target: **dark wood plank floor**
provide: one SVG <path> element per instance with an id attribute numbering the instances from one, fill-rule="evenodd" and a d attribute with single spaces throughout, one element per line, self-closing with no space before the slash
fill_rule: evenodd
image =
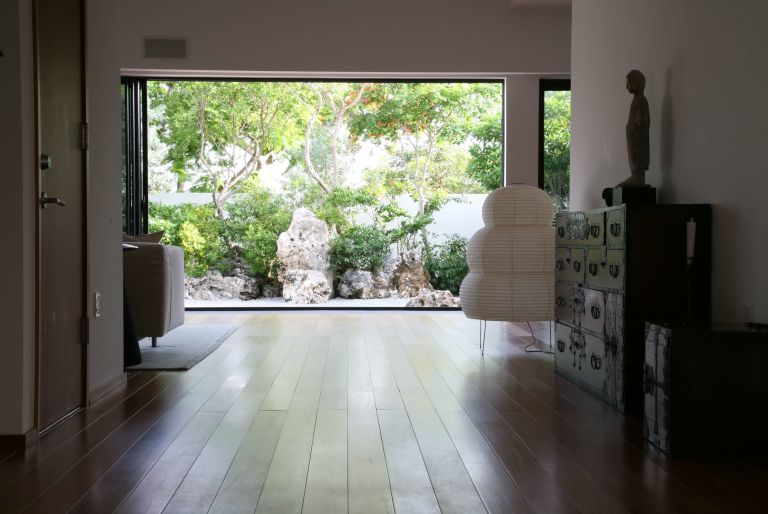
<path id="1" fill-rule="evenodd" d="M 522 326 L 489 322 L 485 357 L 477 349 L 478 326 L 458 312 L 324 312 L 197 313 L 188 315 L 188 323 L 234 323 L 240 328 L 218 349 L 189 372 L 141 372 L 130 375 L 126 387 L 75 416 L 26 451 L 0 455 L 0 512 L 150 513 L 154 512 L 369 513 L 658 512 L 765 512 L 768 507 L 768 472 L 765 464 L 667 458 L 643 444 L 639 423 L 612 411 L 553 373 L 552 356 L 522 351 L 531 338 Z M 546 326 L 537 326 L 537 337 L 548 340 Z"/>

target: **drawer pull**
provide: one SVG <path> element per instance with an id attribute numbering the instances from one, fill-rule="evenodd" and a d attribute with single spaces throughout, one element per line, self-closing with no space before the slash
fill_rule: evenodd
<path id="1" fill-rule="evenodd" d="M 644 372 L 644 388 L 645 394 L 652 395 L 654 394 L 655 376 L 655 372 L 653 367 L 645 363 Z"/>
<path id="2" fill-rule="evenodd" d="M 599 237 L 600 233 L 600 226 L 598 225 L 591 225 L 590 228 L 590 233 L 593 238 L 595 238 Z"/>
<path id="3" fill-rule="evenodd" d="M 556 263 L 556 269 L 559 271 L 563 271 L 565 268 L 565 264 L 562 259 L 558 259 Z"/>
<path id="4" fill-rule="evenodd" d="M 609 272 L 611 276 L 611 277 L 616 278 L 619 276 L 619 265 L 617 264 L 611 264 L 609 267 Z"/>
<path id="5" fill-rule="evenodd" d="M 561 351 L 561 353 L 565 351 L 565 341 L 561 340 L 563 339 L 558 339 L 557 342 L 557 348 L 560 353 Z"/>
<path id="6" fill-rule="evenodd" d="M 557 231 L 558 237 L 562 238 L 565 234 L 565 230 L 564 227 L 558 227 Z"/>
<path id="7" fill-rule="evenodd" d="M 589 271 L 592 276 L 596 276 L 598 272 L 598 267 L 597 263 L 591 262 L 588 267 L 589 269 Z"/>
<path id="8" fill-rule="evenodd" d="M 577 273 L 580 272 L 581 268 L 581 262 L 579 261 L 574 261 L 573 264 L 573 268 Z"/>
<path id="9" fill-rule="evenodd" d="M 600 370 L 602 363 L 602 358 L 598 356 L 594 353 L 591 354 L 590 363 L 592 368 L 596 370 Z"/>
<path id="10" fill-rule="evenodd" d="M 601 310 L 599 306 L 593 305 L 590 310 L 592 315 L 593 319 L 597 319 L 596 320 L 600 318 Z"/>
<path id="11" fill-rule="evenodd" d="M 610 228 L 610 232 L 612 236 L 617 237 L 621 234 L 621 225 L 618 223 L 611 223 Z"/>

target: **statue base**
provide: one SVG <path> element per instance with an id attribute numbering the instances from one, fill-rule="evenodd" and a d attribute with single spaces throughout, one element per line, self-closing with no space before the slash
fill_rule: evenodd
<path id="1" fill-rule="evenodd" d="M 608 207 L 624 204 L 657 204 L 656 188 L 647 186 L 641 187 L 617 187 L 604 189 L 602 193 L 602 197 L 605 201 Z"/>

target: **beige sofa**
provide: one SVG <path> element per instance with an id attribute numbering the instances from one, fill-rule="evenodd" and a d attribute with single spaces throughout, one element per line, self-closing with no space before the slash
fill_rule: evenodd
<path id="1" fill-rule="evenodd" d="M 138 249 L 123 253 L 124 263 L 124 284 L 136 335 L 140 338 L 151 337 L 153 346 L 157 346 L 157 339 L 184 323 L 184 251 L 179 247 L 155 243 L 130 242 Z"/>

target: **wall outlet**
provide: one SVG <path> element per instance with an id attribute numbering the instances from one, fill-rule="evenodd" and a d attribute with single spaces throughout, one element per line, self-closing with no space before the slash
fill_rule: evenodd
<path id="1" fill-rule="evenodd" d="M 101 292 L 99 291 L 94 291 L 94 317 L 98 318 L 101 317 L 102 311 L 102 307 Z"/>
<path id="2" fill-rule="evenodd" d="M 754 305 L 752 304 L 745 304 L 744 307 L 744 322 L 747 323 L 753 323 L 754 321 Z"/>

